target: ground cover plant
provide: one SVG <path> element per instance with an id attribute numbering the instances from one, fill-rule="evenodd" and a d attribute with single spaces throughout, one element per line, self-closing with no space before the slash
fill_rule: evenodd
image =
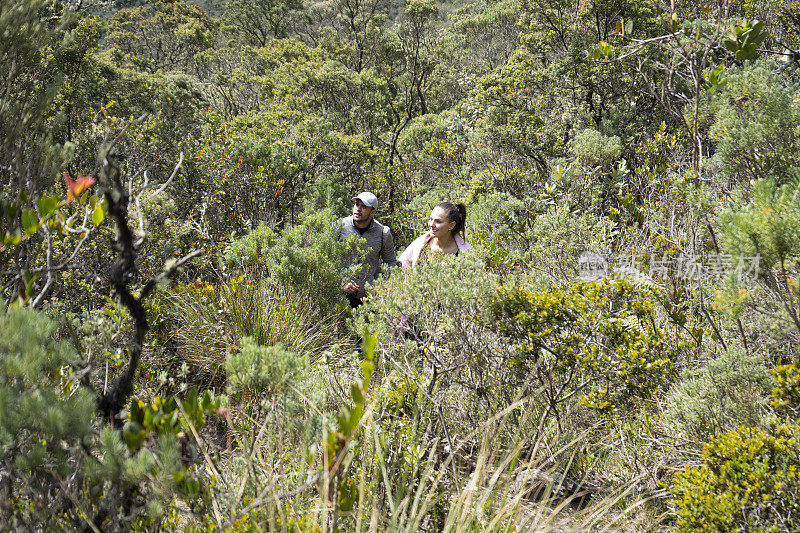
<path id="1" fill-rule="evenodd" d="M 800 134 L 800 11 L 793 1 L 677 3 L 658 0 L 298 1 L 212 0 L 109 1 L 5 0 L 0 11 L 0 524 L 10 531 L 577 531 L 581 530 L 780 531 L 799 529 L 797 413 L 800 409 L 800 167 L 796 156 Z M 360 239 L 338 240 L 353 196 L 365 189 L 375 193 L 399 252 L 425 230 L 431 209 L 445 200 L 465 203 L 468 252 L 381 274 L 355 311 L 342 294 L 342 284 L 355 270 Z"/>

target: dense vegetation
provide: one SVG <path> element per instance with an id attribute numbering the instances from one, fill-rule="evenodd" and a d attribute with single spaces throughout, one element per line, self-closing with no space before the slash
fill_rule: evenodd
<path id="1" fill-rule="evenodd" d="M 422 0 L 216 0 L 195 4 L 178 0 L 1 0 L 0 19 L 0 524 L 11 530 L 382 531 L 494 531 L 670 528 L 685 531 L 800 530 L 800 97 L 800 3 L 784 0 L 673 2 L 658 0 L 484 0 L 456 4 Z M 352 312 L 341 294 L 342 260 L 358 243 L 337 241 L 336 219 L 347 214 L 353 192 L 374 191 L 400 250 L 421 232 L 432 206 L 446 199 L 468 205 L 467 236 L 475 251 L 380 278 L 362 307 Z"/>

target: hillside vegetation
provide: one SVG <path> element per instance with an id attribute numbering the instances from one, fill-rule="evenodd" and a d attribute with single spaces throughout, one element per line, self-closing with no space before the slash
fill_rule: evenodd
<path id="1" fill-rule="evenodd" d="M 199 5 L 182 1 L 1 0 L 0 5 L 0 526 L 13 531 L 636 531 L 798 531 L 800 521 L 800 3 L 784 0 L 669 2 L 662 0 L 492 0 L 438 4 L 433 0 L 209 0 Z M 373 190 L 400 251 L 425 229 L 430 209 L 444 200 L 467 204 L 466 238 L 475 250 L 408 270 L 395 269 L 370 287 L 365 305 L 352 311 L 340 290 L 356 240 L 338 241 L 338 219 L 349 214 L 353 194 Z"/>

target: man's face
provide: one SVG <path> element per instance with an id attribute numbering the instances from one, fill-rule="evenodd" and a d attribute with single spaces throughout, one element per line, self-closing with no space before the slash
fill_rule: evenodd
<path id="1" fill-rule="evenodd" d="M 364 224 L 369 223 L 374 215 L 374 208 L 365 205 L 360 199 L 356 199 L 352 209 L 353 218 L 354 222 Z"/>

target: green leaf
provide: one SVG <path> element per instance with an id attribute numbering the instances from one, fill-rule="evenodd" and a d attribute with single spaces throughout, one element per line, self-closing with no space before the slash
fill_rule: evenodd
<path id="1" fill-rule="evenodd" d="M 360 404 L 364 402 L 363 394 L 359 385 L 355 383 L 351 385 L 351 395 L 353 400 L 356 404 Z"/>
<path id="2" fill-rule="evenodd" d="M 184 401 L 184 408 L 187 412 L 196 410 L 196 406 L 198 405 L 198 391 L 196 387 L 191 387 L 187 393 L 186 398 Z"/>
<path id="3" fill-rule="evenodd" d="M 106 214 L 104 209 L 102 203 L 99 203 L 94 209 L 92 215 L 92 221 L 95 225 L 99 225 L 104 219 Z"/>
<path id="4" fill-rule="evenodd" d="M 154 416 L 154 412 L 147 408 L 144 412 L 142 420 L 142 425 L 146 428 L 150 430 L 155 429 Z"/>
<path id="5" fill-rule="evenodd" d="M 614 46 L 605 41 L 600 41 L 588 56 L 592 59 L 599 60 L 609 60 L 612 56 L 615 50 Z"/>
<path id="6" fill-rule="evenodd" d="M 200 486 L 198 481 L 192 478 L 187 478 L 181 485 L 181 489 L 187 496 L 191 498 L 195 498 L 199 494 Z"/>
<path id="7" fill-rule="evenodd" d="M 27 235 L 32 235 L 37 232 L 40 226 L 38 216 L 36 212 L 32 209 L 24 209 L 22 215 L 22 223 L 25 231 Z"/>
<path id="8" fill-rule="evenodd" d="M 33 284 L 37 281 L 39 277 L 39 273 L 31 273 L 26 271 L 23 276 L 25 284 L 26 289 L 26 294 L 32 294 L 33 290 Z"/>
<path id="9" fill-rule="evenodd" d="M 130 451 L 136 451 L 141 445 L 147 437 L 147 432 L 138 424 L 134 422 L 126 425 L 126 427 L 123 431 L 123 437 Z"/>
<path id="10" fill-rule="evenodd" d="M 47 217 L 53 213 L 58 206 L 59 199 L 55 196 L 45 196 L 39 199 L 38 204 L 39 210 L 42 217 Z"/>
<path id="11" fill-rule="evenodd" d="M 723 41 L 723 46 L 735 55 L 736 59 L 742 61 L 755 59 L 758 54 L 758 48 L 769 36 L 769 32 L 764 30 L 764 25 L 763 21 L 750 21 L 746 20 L 741 22 L 730 30 Z"/>
<path id="12" fill-rule="evenodd" d="M 135 400 L 131 402 L 128 417 L 129 421 L 134 421 L 140 424 L 144 421 L 144 412 L 140 401 Z"/>

